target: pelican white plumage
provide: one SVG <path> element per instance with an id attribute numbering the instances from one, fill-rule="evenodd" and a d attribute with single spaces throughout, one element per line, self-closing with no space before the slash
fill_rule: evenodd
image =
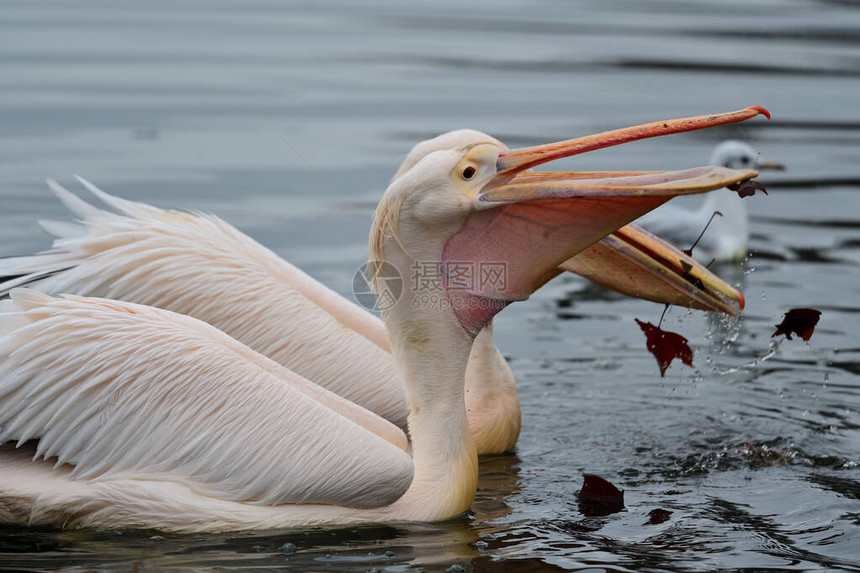
<path id="1" fill-rule="evenodd" d="M 758 107 L 735 112 L 669 121 L 511 152 L 483 137 L 462 148 L 430 153 L 390 185 L 377 211 L 370 239 L 371 259 L 385 261 L 406 275 L 417 261 L 505 262 L 507 284 L 484 284 L 462 291 L 443 289 L 448 305 L 423 307 L 404 297 L 382 313 L 408 400 L 412 458 L 398 447 L 400 430 L 381 418 L 296 375 L 203 322 L 160 309 L 125 302 L 70 296 L 59 299 L 27 290 L 13 290 L 0 315 L 0 440 L 37 441 L 36 456 L 0 446 L 0 522 L 97 527 L 149 527 L 186 532 L 374 521 L 446 519 L 468 510 L 477 484 L 477 457 L 464 406 L 464 379 L 474 337 L 506 304 L 527 298 L 564 261 L 622 225 L 676 195 L 698 193 L 754 177 L 757 173 L 713 167 L 674 172 L 526 173 L 525 169 L 554 159 L 626 141 L 748 119 L 762 112 Z"/>
<path id="2" fill-rule="evenodd" d="M 0 259 L 0 276 L 18 275 L 0 283 L 0 296 L 23 283 L 49 294 L 76 294 L 141 303 L 201 319 L 293 371 L 404 428 L 407 419 L 406 401 L 383 322 L 335 293 L 222 220 L 210 216 L 164 210 L 110 196 L 81 178 L 80 182 L 115 212 L 110 212 L 88 204 L 54 182 L 48 182 L 58 197 L 81 220 L 80 224 L 42 220 L 41 225 L 58 237 L 51 251 L 34 256 Z M 641 230 L 625 227 L 560 266 L 625 294 L 654 301 L 734 314 L 734 302 L 743 306 L 742 296 L 684 253 Z M 493 341 L 490 324 L 475 339 L 466 378 L 466 402 L 470 425 L 478 454 L 497 453 L 514 448 L 519 434 L 521 416 L 514 377 Z M 432 152 L 460 148 L 484 134 L 469 130 L 457 130 L 416 145 L 395 175 L 394 180 Z"/>
<path id="3" fill-rule="evenodd" d="M 744 200 L 731 190 L 722 189 L 707 196 L 703 204 L 697 209 L 692 211 L 673 205 L 666 205 L 636 220 L 638 225 L 683 248 L 689 248 L 701 236 L 694 250 L 694 257 L 707 263 L 712 260 L 720 262 L 741 260 L 746 257 L 749 247 L 749 217 Z M 726 140 L 715 147 L 708 164 L 737 169 L 776 170 L 785 169 L 782 164 L 762 159 L 757 151 L 747 143 L 735 140 Z M 721 214 L 710 220 L 716 211 Z"/>
<path id="4" fill-rule="evenodd" d="M 23 284 L 50 294 L 67 293 L 129 301 L 158 307 L 202 319 L 280 364 L 404 428 L 407 410 L 401 383 L 390 354 L 390 344 L 382 321 L 346 300 L 222 220 L 201 214 L 170 211 L 113 197 L 79 177 L 79 181 L 114 212 L 89 205 L 54 182 L 48 183 L 61 201 L 79 218 L 80 224 L 42 220 L 41 226 L 58 237 L 52 250 L 35 256 L 0 259 L 0 276 L 12 277 L 0 282 L 0 296 Z M 734 301 L 744 307 L 741 295 L 681 251 L 634 227 L 627 227 L 577 255 L 561 267 L 625 294 L 658 302 L 734 314 Z M 519 404 L 513 375 L 495 345 L 490 324 L 476 338 L 466 378 L 467 411 L 479 454 L 507 451 L 515 446 L 520 430 Z M 415 145 L 392 179 L 396 179 L 432 152 L 463 147 L 477 137 L 490 137 L 471 130 L 456 130 Z M 506 148 L 499 140 L 489 138 L 501 148 Z"/>

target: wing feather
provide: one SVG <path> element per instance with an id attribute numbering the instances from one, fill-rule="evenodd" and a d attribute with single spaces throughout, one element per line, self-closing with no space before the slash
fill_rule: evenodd
<path id="1" fill-rule="evenodd" d="M 216 217 L 165 210 L 112 197 L 81 178 L 81 183 L 117 213 L 93 207 L 55 182 L 48 183 L 59 199 L 80 219 L 80 224 L 47 224 L 49 231 L 60 233 L 52 250 L 35 256 L 0 259 L 0 280 L 0 298 L 14 287 L 24 285 L 52 294 L 69 293 L 129 301 L 163 308 L 203 320 L 291 370 L 405 428 L 407 411 L 402 386 L 392 359 L 385 329 L 380 320 L 297 269 L 258 243 Z"/>
<path id="2" fill-rule="evenodd" d="M 0 317 L 0 441 L 39 439 L 35 457 L 57 458 L 57 465 L 72 464 L 72 479 L 104 480 L 126 478 L 177 481 L 205 494 L 222 499 L 274 505 L 289 503 L 319 503 L 358 507 L 385 506 L 400 497 L 411 483 L 412 465 L 409 456 L 365 426 L 392 425 L 252 351 L 216 329 L 196 319 L 155 308 L 109 300 L 69 296 L 56 299 L 33 291 L 16 290 Z"/>

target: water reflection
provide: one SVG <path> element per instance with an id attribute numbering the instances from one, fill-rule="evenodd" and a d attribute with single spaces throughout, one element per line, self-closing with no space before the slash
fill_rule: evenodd
<path id="1" fill-rule="evenodd" d="M 464 569 L 494 567 L 505 559 L 497 550 L 503 546 L 495 541 L 493 521 L 506 517 L 512 512 L 507 500 L 519 491 L 519 458 L 513 454 L 482 457 L 478 491 L 471 515 L 439 524 L 416 524 L 253 532 L 249 533 L 209 535 L 174 535 L 153 531 L 99 532 L 77 531 L 64 532 L 8 527 L 0 528 L 0 553 L 5 556 L 0 569 L 40 567 L 44 568 L 85 566 L 96 562 L 116 568 L 174 568 L 219 566 L 232 568 L 271 567 L 302 571 L 318 568 L 363 572 L 375 567 L 389 571 L 406 570 L 418 565 L 432 569 L 460 564 Z M 97 547 L 97 553 L 80 549 L 83 547 Z"/>
<path id="2" fill-rule="evenodd" d="M 506 454 L 482 456 L 479 461 L 480 467 L 478 490 L 472 506 L 475 520 L 481 523 L 490 522 L 508 516 L 512 511 L 508 500 L 520 491 L 520 471 L 521 461 L 515 452 Z"/>

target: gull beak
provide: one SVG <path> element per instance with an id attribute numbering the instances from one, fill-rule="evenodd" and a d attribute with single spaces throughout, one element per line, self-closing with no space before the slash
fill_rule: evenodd
<path id="1" fill-rule="evenodd" d="M 785 165 L 778 162 L 765 160 L 758 160 L 755 166 L 757 170 L 769 170 L 782 171 L 786 170 Z"/>
<path id="2" fill-rule="evenodd" d="M 636 140 L 734 123 L 760 115 L 770 116 L 762 107 L 753 107 L 733 112 L 662 121 L 544 145 L 502 152 L 498 157 L 495 176 L 475 197 L 474 209 L 458 231 L 449 238 L 443 250 L 443 263 L 466 262 L 504 267 L 505 279 L 472 285 L 468 289 L 456 290 L 446 284 L 446 293 L 461 325 L 474 336 L 506 303 L 525 299 L 559 270 L 558 266 L 620 228 L 675 196 L 706 192 L 758 176 L 755 170 L 735 170 L 713 166 L 671 172 L 663 171 L 639 172 L 620 171 L 598 172 L 530 172 L 531 168 L 549 161 Z"/>

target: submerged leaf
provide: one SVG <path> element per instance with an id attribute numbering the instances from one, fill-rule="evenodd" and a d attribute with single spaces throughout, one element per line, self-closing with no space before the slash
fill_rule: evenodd
<path id="1" fill-rule="evenodd" d="M 646 336 L 646 347 L 656 358 L 662 376 L 665 376 L 665 372 L 676 357 L 688 366 L 692 367 L 693 352 L 689 346 L 686 338 L 676 333 L 664 330 L 650 323 L 635 319 Z"/>
<path id="2" fill-rule="evenodd" d="M 649 514 L 649 519 L 646 524 L 654 525 L 661 524 L 669 520 L 672 514 L 672 511 L 667 510 L 660 508 L 650 510 Z"/>
<path id="3" fill-rule="evenodd" d="M 785 313 L 783 320 L 780 324 L 775 325 L 777 329 L 771 337 L 775 337 L 781 334 L 785 335 L 788 340 L 792 339 L 791 333 L 795 333 L 805 341 L 810 339 L 819 320 L 821 314 L 820 310 L 808 308 L 794 308 Z"/>

